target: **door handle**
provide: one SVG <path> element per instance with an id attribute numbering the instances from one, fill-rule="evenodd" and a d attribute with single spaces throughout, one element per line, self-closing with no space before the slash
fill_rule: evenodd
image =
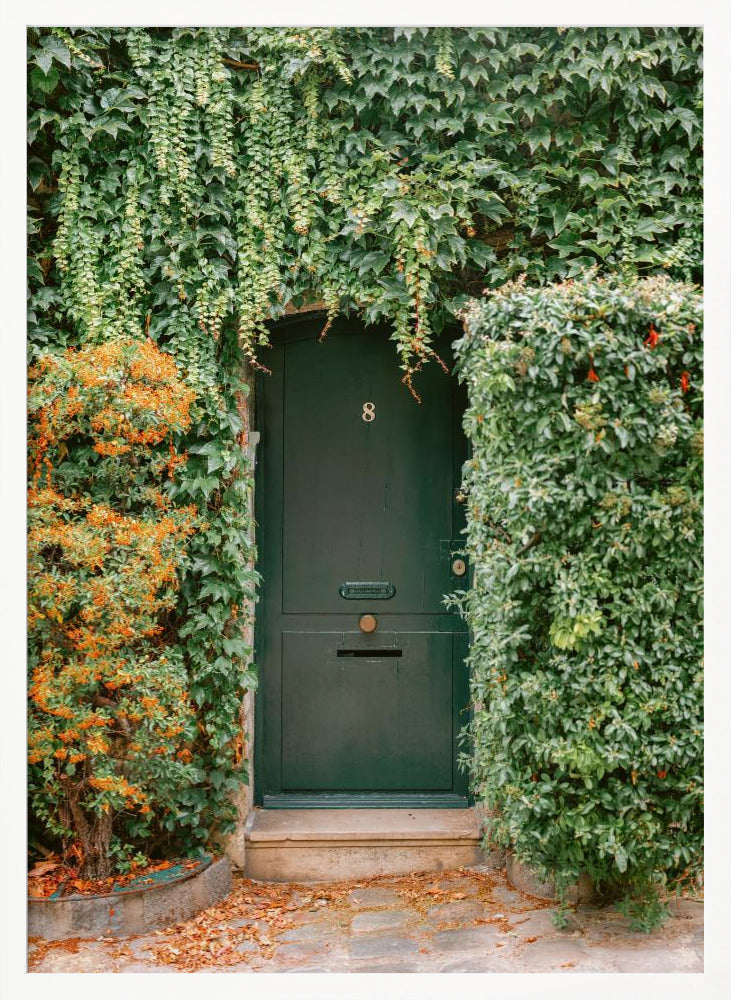
<path id="1" fill-rule="evenodd" d="M 378 624 L 376 616 L 372 614 L 367 613 L 360 616 L 358 624 L 361 631 L 367 634 L 374 632 L 376 629 Z"/>

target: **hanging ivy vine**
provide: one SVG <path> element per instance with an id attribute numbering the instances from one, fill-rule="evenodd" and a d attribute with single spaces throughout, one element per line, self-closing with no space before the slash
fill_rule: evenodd
<path id="1" fill-rule="evenodd" d="M 254 683 L 235 613 L 242 614 L 254 595 L 253 549 L 245 430 L 240 417 L 242 363 L 265 368 L 268 325 L 289 307 L 315 301 L 324 303 L 323 335 L 337 313 L 358 310 L 367 322 L 389 320 L 404 384 L 417 396 L 414 375 L 433 358 L 432 339 L 472 295 L 524 273 L 537 284 L 574 277 L 590 265 L 631 274 L 664 273 L 686 281 L 700 278 L 701 32 L 691 28 L 53 28 L 29 29 L 29 352 L 147 336 L 173 355 L 200 400 L 201 417 L 180 444 L 191 457 L 176 486 L 182 500 L 208 510 L 207 527 L 194 536 L 192 565 L 182 586 L 176 637 L 185 655 L 200 716 L 200 781 L 191 787 L 181 826 L 200 841 L 216 817 L 230 826 L 229 793 L 241 780 L 239 713 L 241 689 Z"/>
<path id="2" fill-rule="evenodd" d="M 571 277 L 590 264 L 626 271 L 664 270 L 679 278 L 696 278 L 700 252 L 700 33 L 692 29 L 400 29 L 137 29 L 31 30 L 31 184 L 51 219 L 57 215 L 55 321 L 71 322 L 78 334 L 96 337 L 105 308 L 113 307 L 115 324 L 131 323 L 143 297 L 157 324 L 175 295 L 215 339 L 225 319 L 236 325 L 243 350 L 255 364 L 267 339 L 266 322 L 308 296 L 324 300 L 331 314 L 357 306 L 368 320 L 391 318 L 405 375 L 429 355 L 430 339 L 464 295 L 524 273 L 538 281 Z M 50 205 L 42 198 L 50 185 L 57 194 Z"/>

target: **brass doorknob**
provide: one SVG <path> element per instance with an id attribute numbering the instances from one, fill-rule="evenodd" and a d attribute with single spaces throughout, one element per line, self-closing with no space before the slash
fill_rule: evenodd
<path id="1" fill-rule="evenodd" d="M 377 617 L 371 614 L 362 614 L 359 620 L 359 628 L 365 633 L 370 633 L 375 631 L 377 627 Z"/>
<path id="2" fill-rule="evenodd" d="M 456 576 L 463 576 L 466 572 L 466 563 L 464 559 L 460 558 L 455 558 L 452 563 L 452 573 Z"/>

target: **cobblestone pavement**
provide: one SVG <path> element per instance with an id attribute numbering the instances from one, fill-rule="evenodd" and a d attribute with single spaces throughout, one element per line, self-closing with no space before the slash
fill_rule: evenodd
<path id="1" fill-rule="evenodd" d="M 238 878 L 228 903 L 175 928 L 132 939 L 46 943 L 35 940 L 29 944 L 29 971 L 54 973 L 105 972 L 358 972 L 566 972 L 703 972 L 703 904 L 689 900 L 671 901 L 669 918 L 662 930 L 648 935 L 630 930 L 628 921 L 610 907 L 582 906 L 572 913 L 567 927 L 558 931 L 551 920 L 553 906 L 515 890 L 502 873 L 484 868 L 399 878 L 384 877 L 357 883 L 298 886 L 265 885 Z"/>

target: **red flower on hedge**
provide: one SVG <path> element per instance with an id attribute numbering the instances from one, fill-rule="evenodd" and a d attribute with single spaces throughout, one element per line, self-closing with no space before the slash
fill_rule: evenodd
<path id="1" fill-rule="evenodd" d="M 659 770 L 657 773 L 657 777 L 662 780 L 666 778 L 667 774 L 667 770 Z"/>
<path id="2" fill-rule="evenodd" d="M 644 342 L 646 346 L 650 347 L 652 350 L 656 347 L 659 341 L 659 333 L 655 330 L 653 325 L 651 324 L 647 337 Z"/>
<path id="3" fill-rule="evenodd" d="M 688 371 L 683 371 L 680 377 L 680 381 L 681 389 L 683 393 L 687 393 L 690 388 L 690 380 Z"/>
<path id="4" fill-rule="evenodd" d="M 599 377 L 595 371 L 592 364 L 588 373 L 587 378 L 590 381 L 595 383 L 600 381 Z"/>

